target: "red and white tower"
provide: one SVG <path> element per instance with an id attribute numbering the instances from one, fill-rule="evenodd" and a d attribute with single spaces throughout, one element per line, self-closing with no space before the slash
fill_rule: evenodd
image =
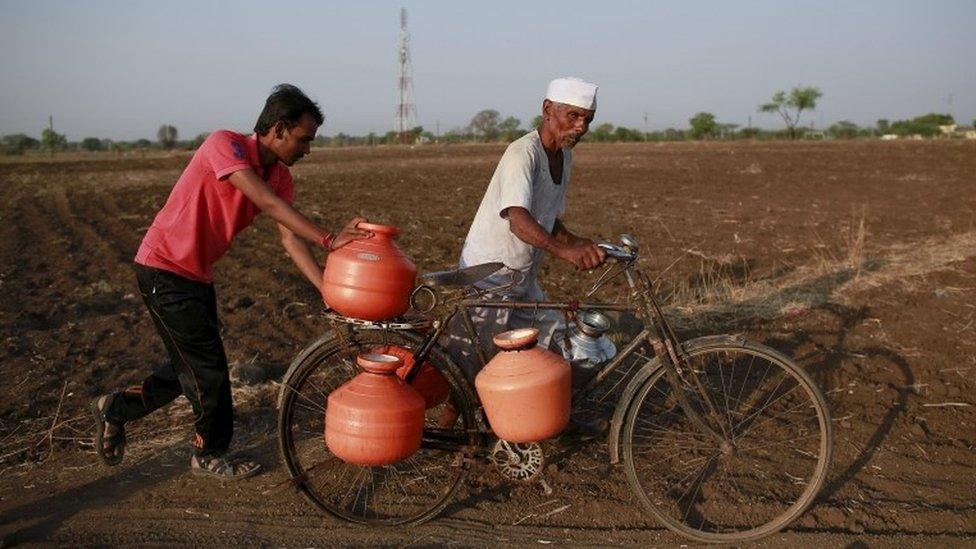
<path id="1" fill-rule="evenodd" d="M 413 140 L 410 130 L 416 126 L 416 108 L 412 101 L 412 73 L 409 47 L 410 37 L 407 27 L 407 12 L 405 8 L 401 8 L 400 17 L 399 52 L 398 76 L 397 78 L 398 86 L 396 112 L 394 124 L 394 131 L 401 142 L 409 142 Z"/>

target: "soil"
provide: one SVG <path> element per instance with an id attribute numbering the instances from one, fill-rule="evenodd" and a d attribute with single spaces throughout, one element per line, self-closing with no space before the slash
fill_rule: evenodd
<path id="1" fill-rule="evenodd" d="M 769 142 L 634 144 L 583 144 L 577 147 L 566 224 L 574 233 L 614 242 L 623 231 L 634 235 L 642 246 L 642 268 L 662 275 L 660 289 L 684 336 L 738 331 L 794 357 L 815 377 L 830 401 L 836 441 L 830 477 L 816 504 L 787 531 L 758 545 L 964 546 L 976 541 L 976 142 L 943 140 L 918 142 Z M 602 441 L 555 450 L 546 473 L 551 495 L 536 485 L 511 485 L 483 467 L 441 516 L 422 526 L 391 529 L 355 527 L 322 515 L 289 487 L 274 437 L 276 382 L 297 352 L 328 328 L 318 313 L 319 297 L 284 255 L 271 220 L 259 217 L 215 268 L 225 347 L 235 372 L 236 447 L 263 463 L 266 473 L 238 483 L 202 480 L 189 474 L 192 431 L 185 399 L 127 428 L 130 442 L 123 466 L 108 469 L 93 455 L 88 402 L 93 396 L 139 381 L 165 354 L 137 293 L 131 261 L 143 234 L 188 160 L 188 153 L 143 156 L 102 155 L 0 160 L 0 364 L 0 543 L 191 545 L 486 545 L 502 541 L 515 544 L 670 545 L 684 542 L 641 512 L 619 466 L 610 466 Z M 354 214 L 401 227 L 400 244 L 424 272 L 452 267 L 503 145 L 327 149 L 315 152 L 294 167 L 299 208 L 327 227 L 337 228 Z M 541 280 L 552 299 L 578 297 L 595 278 L 550 260 Z"/>

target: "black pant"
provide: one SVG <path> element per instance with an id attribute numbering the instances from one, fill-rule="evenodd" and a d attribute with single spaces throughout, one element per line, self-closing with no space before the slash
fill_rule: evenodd
<path id="1" fill-rule="evenodd" d="M 105 414 L 111 422 L 122 423 L 138 419 L 169 403 L 182 394 L 187 397 L 194 411 L 196 436 L 194 444 L 198 456 L 219 454 L 228 450 L 233 432 L 233 410 L 227 361 L 219 331 L 214 285 L 190 280 L 170 272 L 137 264 L 135 268 L 140 291 L 154 324 L 168 351 L 169 362 L 158 367 L 138 386 L 116 393 Z"/>

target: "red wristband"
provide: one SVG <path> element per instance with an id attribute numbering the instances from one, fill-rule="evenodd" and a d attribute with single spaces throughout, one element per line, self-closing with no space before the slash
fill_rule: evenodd
<path id="1" fill-rule="evenodd" d="M 331 246 L 334 241 L 334 237 L 332 233 L 327 233 L 321 238 L 320 244 L 326 249 L 331 251 Z"/>

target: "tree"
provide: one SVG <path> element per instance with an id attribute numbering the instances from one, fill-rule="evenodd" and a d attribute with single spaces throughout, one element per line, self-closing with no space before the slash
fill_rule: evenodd
<path id="1" fill-rule="evenodd" d="M 602 123 L 591 131 L 588 135 L 592 140 L 600 142 L 609 141 L 613 138 L 614 128 L 613 124 L 609 123 Z"/>
<path id="2" fill-rule="evenodd" d="M 39 141 L 22 133 L 6 135 L 0 141 L 2 143 L 2 149 L 4 154 L 15 155 L 19 155 L 30 149 L 37 149 L 40 145 Z"/>
<path id="3" fill-rule="evenodd" d="M 616 141 L 626 142 L 637 141 L 643 141 L 643 135 L 639 130 L 623 127 L 616 127 L 613 133 L 613 139 Z"/>
<path id="4" fill-rule="evenodd" d="M 684 131 L 673 128 L 668 128 L 664 130 L 664 135 L 666 140 L 685 140 Z"/>
<path id="5" fill-rule="evenodd" d="M 831 125 L 826 131 L 827 134 L 835 138 L 846 139 L 852 139 L 857 137 L 860 132 L 860 128 L 855 123 L 846 120 L 842 120 Z"/>
<path id="6" fill-rule="evenodd" d="M 209 135 L 208 131 L 197 135 L 191 143 L 191 146 L 195 149 L 200 147 Z"/>
<path id="7" fill-rule="evenodd" d="M 67 140 L 65 134 L 59 134 L 49 127 L 42 130 L 41 143 L 45 149 L 51 152 L 64 149 L 67 144 Z"/>
<path id="8" fill-rule="evenodd" d="M 163 148 L 168 150 L 173 148 L 175 146 L 178 136 L 178 130 L 173 126 L 164 124 L 157 130 L 157 138 L 160 144 Z"/>
<path id="9" fill-rule="evenodd" d="M 876 123 L 876 129 L 879 135 L 884 135 L 890 133 L 890 121 L 887 119 L 879 119 Z"/>
<path id="10" fill-rule="evenodd" d="M 474 134 L 480 136 L 486 141 L 495 140 L 499 134 L 499 112 L 492 109 L 487 109 L 481 111 L 474 116 L 469 124 Z"/>
<path id="11" fill-rule="evenodd" d="M 98 138 L 94 137 L 86 137 L 81 141 L 80 145 L 82 149 L 89 151 L 98 151 L 103 149 L 103 145 L 102 141 Z"/>
<path id="12" fill-rule="evenodd" d="M 728 123 L 726 124 L 721 123 L 717 123 L 713 135 L 719 138 L 724 139 L 734 139 L 737 130 L 740 126 L 737 124 Z"/>
<path id="13" fill-rule="evenodd" d="M 738 134 L 740 138 L 749 139 L 755 139 L 759 137 L 761 133 L 759 128 L 752 127 L 748 127 L 740 130 Z"/>
<path id="14" fill-rule="evenodd" d="M 778 113 L 783 119 L 787 126 L 788 132 L 791 139 L 796 139 L 796 127 L 804 110 L 815 110 L 817 101 L 823 94 L 817 87 L 798 87 L 793 88 L 788 97 L 783 90 L 775 92 L 770 102 L 760 105 L 759 111 L 766 113 Z"/>
<path id="15" fill-rule="evenodd" d="M 514 117 L 510 116 L 502 120 L 498 125 L 498 129 L 505 141 L 512 141 L 518 138 L 523 132 L 520 127 L 520 120 Z"/>
<path id="16" fill-rule="evenodd" d="M 715 115 L 707 112 L 699 112 L 692 117 L 689 121 L 691 128 L 690 134 L 695 139 L 701 139 L 705 137 L 710 137 L 714 134 L 717 125 Z"/>
<path id="17" fill-rule="evenodd" d="M 535 129 L 540 127 L 543 120 L 543 116 L 539 115 L 535 117 L 534 117 L 531 123 L 531 129 Z"/>

